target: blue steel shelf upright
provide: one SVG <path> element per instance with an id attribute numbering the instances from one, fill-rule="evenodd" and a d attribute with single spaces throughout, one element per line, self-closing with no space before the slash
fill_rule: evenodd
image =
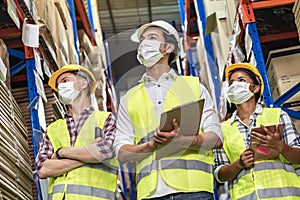
<path id="1" fill-rule="evenodd" d="M 220 81 L 217 67 L 216 69 L 215 58 L 212 47 L 211 39 L 210 35 L 205 35 L 206 23 L 206 13 L 205 13 L 203 0 L 178 0 L 179 9 L 181 22 L 182 24 L 182 28 L 188 40 L 193 39 L 195 36 L 198 37 L 201 35 L 203 35 L 204 46 L 209 67 L 214 87 L 214 93 L 216 97 L 216 102 L 217 108 L 219 105 L 219 99 L 221 91 L 220 88 Z M 187 54 L 187 58 L 189 62 L 189 67 L 190 75 L 195 76 L 199 76 L 198 72 L 202 66 L 195 62 L 197 59 L 193 57 L 191 49 L 188 43 L 186 52 Z M 192 23 L 196 24 L 200 21 L 202 26 L 202 30 L 198 30 L 199 32 L 198 34 L 194 34 L 190 33 Z M 191 14 L 193 8 L 200 15 L 196 17 L 190 17 L 190 12 Z M 202 58 L 197 58 L 200 59 Z"/>
<path id="2" fill-rule="evenodd" d="M 287 5 L 291 5 L 295 3 L 295 0 L 278 1 L 274 0 L 256 2 L 252 2 L 248 0 L 240 0 L 239 3 L 243 23 L 244 27 L 244 31 L 248 29 L 248 34 L 250 35 L 252 42 L 252 50 L 254 54 L 257 65 L 257 67 L 261 74 L 263 78 L 264 83 L 264 87 L 263 100 L 267 107 L 279 107 L 288 113 L 292 118 L 300 119 L 300 113 L 288 108 L 281 105 L 295 94 L 300 91 L 300 83 L 297 84 L 280 96 L 277 99 L 273 100 L 271 91 L 267 72 L 262 48 L 261 45 L 261 41 L 266 40 L 266 36 L 261 38 L 258 33 L 257 24 L 255 17 L 255 12 L 254 14 L 255 9 L 260 9 L 273 7 Z M 298 37 L 296 33 L 291 32 L 287 34 L 276 34 L 268 36 L 268 41 L 275 41 L 281 39 L 288 39 L 294 37 Z"/>

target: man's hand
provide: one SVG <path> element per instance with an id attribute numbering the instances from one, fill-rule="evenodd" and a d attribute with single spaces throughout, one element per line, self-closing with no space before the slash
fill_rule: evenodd
<path id="1" fill-rule="evenodd" d="M 172 121 L 174 129 L 172 131 L 168 132 L 161 132 L 161 131 L 157 129 L 157 131 L 154 135 L 154 142 L 161 145 L 165 145 L 171 142 L 175 137 L 179 137 L 180 135 L 180 127 L 179 127 L 177 122 L 176 119 L 172 119 L 174 120 Z"/>

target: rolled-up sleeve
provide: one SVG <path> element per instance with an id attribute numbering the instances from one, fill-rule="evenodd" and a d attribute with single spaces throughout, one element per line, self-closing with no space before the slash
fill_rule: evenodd
<path id="1" fill-rule="evenodd" d="M 115 138 L 116 119 L 114 115 L 112 114 L 110 114 L 108 118 L 106 120 L 103 128 L 104 134 L 104 138 L 101 142 L 97 143 L 97 146 L 105 161 L 106 160 L 111 158 L 115 156 L 113 145 Z"/>
<path id="2" fill-rule="evenodd" d="M 116 133 L 116 137 L 114 143 L 114 147 L 116 155 L 118 158 L 118 154 L 121 147 L 126 144 L 134 144 L 134 140 L 135 138 L 133 126 L 128 113 L 126 106 L 126 102 L 124 97 L 122 97 L 120 103 L 118 111 L 117 120 Z"/>
<path id="3" fill-rule="evenodd" d="M 220 121 L 217 113 L 214 107 L 213 101 L 207 89 L 201 84 L 200 87 L 201 92 L 200 99 L 205 99 L 205 102 L 203 110 L 201 122 L 201 126 L 200 126 L 203 132 L 215 132 L 223 143 L 223 136 L 221 130 Z"/>

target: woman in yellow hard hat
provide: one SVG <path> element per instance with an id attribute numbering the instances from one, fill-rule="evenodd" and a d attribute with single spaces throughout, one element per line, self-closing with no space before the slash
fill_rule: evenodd
<path id="1" fill-rule="evenodd" d="M 215 168 L 214 175 L 219 182 L 229 182 L 229 190 L 231 199 L 243 199 L 247 200 L 260 199 L 270 199 L 274 200 L 285 199 L 300 199 L 300 184 L 299 173 L 295 164 L 300 164 L 300 137 L 288 114 L 279 108 L 266 108 L 261 105 L 258 100 L 263 95 L 264 85 L 262 77 L 256 67 L 248 63 L 236 63 L 228 66 L 225 70 L 226 78 L 229 84 L 227 97 L 229 102 L 235 104 L 237 108 L 230 118 L 222 123 L 222 133 L 224 137 L 223 149 L 215 150 Z M 260 125 L 263 132 L 250 131 L 251 129 Z M 286 124 L 282 132 L 280 132 L 278 124 Z M 265 127 L 265 126 L 274 124 L 273 129 Z"/>
<path id="2" fill-rule="evenodd" d="M 82 66 L 74 64 L 70 64 L 63 67 L 58 70 L 50 77 L 49 82 L 50 87 L 58 92 L 59 99 L 63 104 L 67 105 L 68 111 L 64 119 L 59 119 L 47 127 L 47 132 L 43 139 L 37 156 L 36 163 L 39 178 L 50 178 L 49 194 L 49 198 L 54 200 L 69 199 L 75 200 L 86 199 L 94 200 L 101 199 L 115 199 L 116 186 L 117 180 L 117 164 L 114 158 L 113 144 L 115 136 L 115 131 L 116 121 L 114 115 L 109 112 L 100 111 L 92 106 L 91 101 L 91 95 L 95 92 L 96 86 L 96 82 L 92 73 L 86 68 Z"/>

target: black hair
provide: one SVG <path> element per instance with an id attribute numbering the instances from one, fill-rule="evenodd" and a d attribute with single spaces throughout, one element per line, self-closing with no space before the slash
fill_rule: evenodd
<path id="1" fill-rule="evenodd" d="M 165 43 L 170 43 L 174 45 L 174 49 L 170 54 L 170 56 L 168 60 L 168 64 L 170 65 L 174 62 L 176 58 L 179 53 L 179 43 L 176 39 L 174 35 L 169 35 L 171 34 L 166 33 L 166 31 L 162 29 L 164 40 L 165 38 Z"/>
<path id="2" fill-rule="evenodd" d="M 243 68 L 236 68 L 234 69 L 229 72 L 229 76 L 228 78 L 230 79 L 232 74 L 235 72 L 239 71 L 243 71 L 244 72 L 252 79 L 253 83 L 253 84 L 258 85 L 262 86 L 261 85 L 260 80 L 258 76 L 251 71 L 251 70 Z M 255 99 L 256 103 L 258 101 L 260 97 L 261 90 L 261 88 L 259 92 L 255 94 Z"/>

